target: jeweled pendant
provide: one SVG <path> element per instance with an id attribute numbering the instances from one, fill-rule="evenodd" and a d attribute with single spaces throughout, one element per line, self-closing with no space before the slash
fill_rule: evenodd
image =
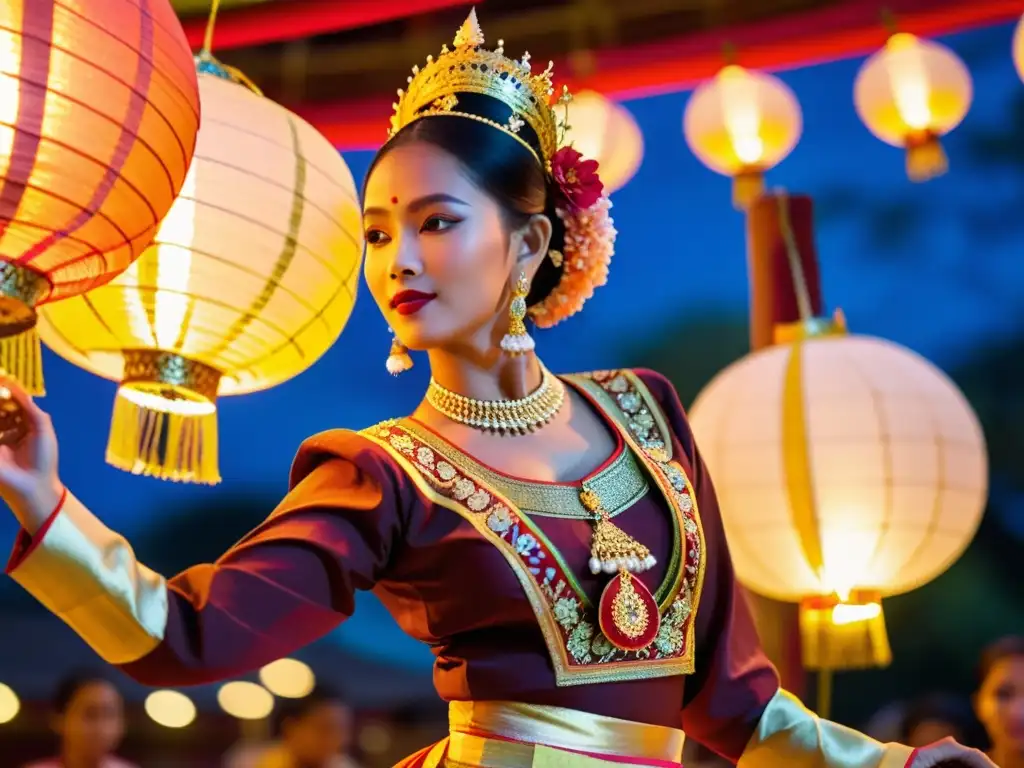
<path id="1" fill-rule="evenodd" d="M 601 631 L 612 645 L 623 651 L 638 651 L 650 645 L 658 633 L 660 626 L 660 616 L 657 604 L 649 589 L 638 579 L 626 570 L 621 570 L 604 589 L 601 596 L 598 613 Z"/>

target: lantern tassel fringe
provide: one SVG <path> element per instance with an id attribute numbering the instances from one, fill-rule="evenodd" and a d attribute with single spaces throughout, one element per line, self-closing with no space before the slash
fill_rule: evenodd
<path id="1" fill-rule="evenodd" d="M 33 326 L 27 330 L 0 338 L 0 370 L 18 382 L 32 396 L 45 396 L 41 344 L 37 329 Z"/>
<path id="2" fill-rule="evenodd" d="M 757 199 L 765 193 L 765 185 L 763 173 L 759 171 L 742 171 L 733 177 L 733 183 L 732 187 L 734 208 L 739 211 L 747 211 Z"/>
<path id="3" fill-rule="evenodd" d="M 217 413 L 184 414 L 159 410 L 137 404 L 119 391 L 115 401 L 106 455 L 108 464 L 133 474 L 155 477 L 159 479 L 213 485 L 219 483 Z"/>
<path id="4" fill-rule="evenodd" d="M 919 143 L 912 144 L 907 147 L 906 160 L 906 169 L 909 179 L 915 182 L 924 182 L 943 175 L 948 171 L 948 159 L 940 140 L 936 137 L 929 137 Z"/>

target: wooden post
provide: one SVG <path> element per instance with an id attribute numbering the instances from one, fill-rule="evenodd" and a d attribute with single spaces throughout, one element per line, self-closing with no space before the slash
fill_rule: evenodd
<path id="1" fill-rule="evenodd" d="M 813 228 L 813 202 L 808 196 L 771 193 L 760 198 L 751 206 L 747 216 L 748 269 L 750 285 L 750 321 L 751 349 L 756 351 L 772 344 L 776 325 L 801 321 L 801 310 L 789 257 L 786 233 L 790 232 L 810 305 L 808 309 L 815 318 L 824 314 Z"/>
<path id="2" fill-rule="evenodd" d="M 752 352 L 773 345 L 775 325 L 801 321 L 803 312 L 808 311 L 814 317 L 822 317 L 824 311 L 813 229 L 813 203 L 809 196 L 773 192 L 763 196 L 753 203 L 747 212 L 747 246 L 750 289 L 750 338 Z M 803 699 L 806 693 L 806 674 L 802 664 L 800 644 L 799 607 L 795 604 L 776 601 L 748 592 L 748 599 L 764 649 L 778 669 L 783 687 Z M 794 280 L 794 257 L 806 291 L 803 299 L 798 295 Z M 800 307 L 805 298 L 810 306 Z"/>

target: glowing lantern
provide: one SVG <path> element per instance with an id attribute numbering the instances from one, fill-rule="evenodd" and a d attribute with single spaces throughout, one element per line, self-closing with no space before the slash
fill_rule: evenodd
<path id="1" fill-rule="evenodd" d="M 710 169 L 734 179 L 733 198 L 737 208 L 744 209 L 764 191 L 763 174 L 784 159 L 796 145 L 802 131 L 802 118 L 799 104 L 794 94 L 781 80 L 765 73 L 747 70 L 735 64 L 723 68 L 715 78 L 699 86 L 688 101 L 684 115 L 684 134 L 691 149 L 701 162 Z"/>
<path id="2" fill-rule="evenodd" d="M 801 602 L 801 625 L 806 666 L 815 670 L 886 665 L 891 658 L 879 600 L 921 586 L 946 570 L 968 546 L 980 521 L 987 494 L 987 461 L 983 435 L 973 411 L 952 382 L 929 362 L 898 345 L 873 337 L 845 335 L 839 327 L 828 334 L 781 343 L 749 355 L 724 370 L 700 393 L 690 413 L 692 426 L 715 484 L 738 578 L 753 591 L 778 600 Z"/>
<path id="3" fill-rule="evenodd" d="M 644 146 L 642 134 L 635 120 L 626 108 L 593 91 L 585 90 L 574 94 L 569 109 L 570 128 L 567 132 L 564 143 L 571 144 L 587 158 L 592 158 L 600 162 L 600 178 L 609 192 L 622 188 L 635 174 L 642 163 Z"/>
<path id="4" fill-rule="evenodd" d="M 21 709 L 21 704 L 19 699 L 15 692 L 7 685 L 0 683 L 0 724 L 4 724 L 9 722 L 15 718 Z"/>
<path id="5" fill-rule="evenodd" d="M 167 728 L 184 728 L 195 720 L 197 712 L 195 705 L 188 696 L 177 691 L 169 690 L 158 690 L 150 693 L 144 703 L 144 709 L 153 721 Z"/>
<path id="6" fill-rule="evenodd" d="M 260 720 L 270 715 L 273 710 L 274 699 L 272 695 L 260 685 L 245 681 L 234 681 L 225 684 L 219 689 L 217 695 L 218 703 L 225 712 L 235 718 L 249 720 Z"/>
<path id="7" fill-rule="evenodd" d="M 883 49 L 870 57 L 858 72 L 854 89 L 855 106 L 862 121 L 876 137 L 892 145 L 905 148 L 907 174 L 912 181 L 924 181 L 945 173 L 949 166 L 939 138 L 955 128 L 966 115 L 972 99 L 972 81 L 967 67 L 951 50 L 936 42 L 920 39 L 908 33 L 898 33 L 891 36 Z"/>
<path id="8" fill-rule="evenodd" d="M 272 693 L 283 698 L 301 698 L 309 694 L 315 688 L 315 675 L 308 665 L 295 659 L 283 658 L 264 666 L 259 671 L 260 682 Z"/>
<path id="9" fill-rule="evenodd" d="M 1013 41 L 1013 59 L 1018 73 L 1022 80 L 1024 80 L 1024 17 L 1023 15 L 1015 30 Z"/>
<path id="10" fill-rule="evenodd" d="M 96 288 L 126 268 L 148 244 L 181 187 L 193 153 L 199 118 L 197 84 L 185 36 L 168 0 L 77 0 L 73 4 L 45 0 L 8 0 L 0 5 L 0 338 L 0 366 L 34 394 L 43 394 L 40 346 L 35 330 L 37 306 Z"/>
<path id="11" fill-rule="evenodd" d="M 183 191 L 143 256 L 118 278 L 87 296 L 45 308 L 39 325 L 42 338 L 56 353 L 85 369 L 120 382 L 107 452 L 107 462 L 130 472 L 174 480 L 217 483 L 216 397 L 254 392 L 284 382 L 312 365 L 338 337 L 353 307 L 362 251 L 361 216 L 352 175 L 338 152 L 306 122 L 243 84 L 241 76 L 209 59 L 200 59 L 199 87 L 204 117 L 195 156 Z"/>

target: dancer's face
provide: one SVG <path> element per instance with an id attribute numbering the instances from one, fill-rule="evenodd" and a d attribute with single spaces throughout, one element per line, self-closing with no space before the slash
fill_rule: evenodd
<path id="1" fill-rule="evenodd" d="M 521 271 L 531 277 L 546 252 L 551 226 L 544 216 L 534 216 L 529 224 L 510 232 L 499 204 L 472 180 L 458 160 L 444 151 L 421 141 L 396 147 L 380 159 L 367 181 L 364 197 L 364 226 L 367 243 L 365 275 L 375 301 L 400 340 L 410 349 L 455 348 L 464 345 L 477 347 L 503 332 L 511 290 Z"/>

